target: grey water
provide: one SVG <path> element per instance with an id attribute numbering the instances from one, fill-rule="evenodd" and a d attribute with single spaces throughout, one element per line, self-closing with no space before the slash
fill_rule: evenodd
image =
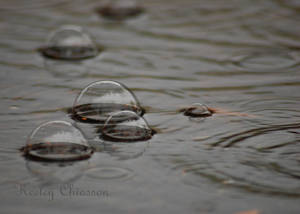
<path id="1" fill-rule="evenodd" d="M 296 0 L 147 0 L 141 2 L 145 10 L 144 14 L 124 21 L 111 21 L 99 16 L 95 10 L 103 0 L 72 0 L 57 1 L 33 0 L 29 1 L 1 0 L 0 5 L 0 153 L 0 183 L 1 213 L 152 213 L 194 213 L 235 214 L 243 211 L 256 210 L 261 214 L 300 214 L 300 38 L 300 3 Z M 136 95 L 146 112 L 144 116 L 151 128 L 159 131 L 149 141 L 126 144 L 95 142 L 99 146 L 90 159 L 71 163 L 44 163 L 24 159 L 18 150 L 26 144 L 27 135 L 40 124 L 50 120 L 65 120 L 73 122 L 68 113 L 78 93 L 88 84 L 99 80 L 113 80 L 123 83 Z M 57 61 L 45 58 L 36 50 L 45 44 L 51 31 L 68 24 L 81 26 L 103 50 L 97 57 L 79 61 Z M 199 103 L 221 110 L 208 118 L 191 118 L 176 110 L 194 103 Z"/>

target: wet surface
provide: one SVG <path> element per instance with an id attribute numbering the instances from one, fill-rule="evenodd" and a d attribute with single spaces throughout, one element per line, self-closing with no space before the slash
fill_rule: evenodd
<path id="1" fill-rule="evenodd" d="M 108 21 L 100 17 L 95 11 L 100 2 L 95 0 L 53 1 L 34 0 L 29 4 L 16 4 L 11 1 L 0 1 L 0 77 L 1 122 L 0 171 L 1 208 L 3 212 L 28 213 L 35 211 L 74 213 L 94 213 L 95 209 L 108 213 L 160 213 L 163 209 L 165 213 L 236 213 L 241 211 L 257 209 L 262 213 L 299 213 L 300 181 L 299 118 L 300 54 L 299 5 L 298 1 L 263 0 L 222 1 L 218 0 L 208 1 L 189 0 L 143 1 L 144 15 L 126 20 L 121 23 Z M 143 117 L 158 133 L 148 141 L 124 144 L 102 140 L 91 142 L 96 151 L 90 159 L 67 164 L 43 163 L 24 159 L 19 152 L 31 131 L 45 121 L 60 119 L 75 123 L 68 114 L 76 97 L 85 86 L 99 80 L 115 80 L 123 83 L 137 96 L 146 113 Z M 92 38 L 96 45 L 105 47 L 104 51 L 95 57 L 78 62 L 46 59 L 35 50 L 43 45 L 51 32 L 66 24 L 75 24 L 83 27 Z M 175 111 L 194 103 L 199 103 L 227 112 L 238 112 L 242 114 L 219 114 L 195 120 Z M 109 192 L 106 197 L 80 196 L 74 192 L 94 190 Z M 25 194 L 25 189 L 37 192 L 42 187 L 55 195 L 52 201 L 47 195 Z M 73 194 L 63 195 L 59 188 L 59 184 L 73 184 Z M 82 131 L 91 130 L 89 124 L 79 123 L 86 126 Z"/>

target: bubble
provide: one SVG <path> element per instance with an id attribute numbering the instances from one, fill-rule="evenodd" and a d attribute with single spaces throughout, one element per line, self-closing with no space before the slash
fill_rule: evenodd
<path id="1" fill-rule="evenodd" d="M 81 27 L 75 26 L 63 26 L 51 34 L 45 47 L 40 48 L 39 51 L 46 57 L 54 59 L 69 60 L 79 60 L 93 57 L 98 54 L 98 49 L 94 43 L 91 39 L 89 35 L 88 35 L 82 31 Z"/>
<path id="2" fill-rule="evenodd" d="M 68 122 L 62 121 L 51 121 L 43 124 L 38 127 L 32 132 L 27 141 L 26 146 L 21 149 L 25 157 L 32 160 L 43 161 L 71 161 L 87 159 L 92 155 L 93 151 L 81 131 Z"/>
<path id="3" fill-rule="evenodd" d="M 144 110 L 140 106 L 138 101 L 134 94 L 125 86 L 123 84 L 113 81 L 98 81 L 91 84 L 84 88 L 75 100 L 72 111 L 72 116 L 75 120 L 86 123 L 91 123 L 102 124 L 114 113 L 120 111 L 127 110 L 132 111 L 136 113 L 141 116 L 144 114 Z M 120 121 L 127 118 L 118 118 L 119 122 Z M 112 118 L 117 120 L 117 117 Z"/>
<path id="4" fill-rule="evenodd" d="M 122 111 L 114 114 L 109 117 L 106 122 L 102 130 L 102 138 L 105 140 L 113 141 L 118 142 L 126 142 L 143 141 L 151 139 L 151 138 L 154 133 L 147 123 L 142 117 L 131 111 Z M 123 121 L 121 122 L 118 121 Z"/>
<path id="5" fill-rule="evenodd" d="M 192 104 L 192 105 L 181 110 L 184 114 L 185 116 L 196 117 L 207 117 L 212 115 L 212 111 L 210 111 L 208 107 L 206 105 L 198 103 L 197 103 Z"/>
<path id="6" fill-rule="evenodd" d="M 144 12 L 144 8 L 138 5 L 136 1 L 132 0 L 113 0 L 115 1 L 110 1 L 110 2 L 97 9 L 97 13 L 101 15 L 102 17 L 113 20 L 123 20 L 129 18 L 135 17 L 139 15 Z"/>

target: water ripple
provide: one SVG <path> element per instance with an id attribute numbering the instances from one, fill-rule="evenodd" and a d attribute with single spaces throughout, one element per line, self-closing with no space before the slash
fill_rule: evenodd
<path id="1" fill-rule="evenodd" d="M 90 169 L 86 172 L 86 176 L 87 176 L 93 179 L 101 181 L 106 180 L 126 180 L 134 176 L 134 172 L 132 170 L 124 168 L 113 166 L 101 166 L 99 167 Z"/>

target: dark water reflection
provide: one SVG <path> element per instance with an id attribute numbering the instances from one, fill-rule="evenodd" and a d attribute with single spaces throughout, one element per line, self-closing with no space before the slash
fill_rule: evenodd
<path id="1" fill-rule="evenodd" d="M 51 1 L 35 0 L 23 7 L 10 1 L 0 1 L 0 97 L 1 103 L 0 122 L 0 168 L 2 173 L 0 183 L 1 195 L 1 208 L 7 212 L 25 211 L 32 214 L 31 209 L 46 207 L 51 213 L 61 209 L 66 213 L 77 213 L 83 208 L 92 213 L 96 207 L 110 213 L 138 212 L 145 213 L 161 212 L 168 213 L 236 213 L 243 210 L 259 209 L 264 213 L 299 213 L 300 180 L 299 119 L 300 54 L 299 3 L 294 0 L 250 0 L 206 1 L 190 0 L 142 1 L 146 11 L 145 15 L 118 23 L 102 20 L 93 10 L 99 6 L 99 1 L 92 0 L 80 1 Z M 58 197 L 50 208 L 48 199 L 20 196 L 12 185 L 17 183 L 28 182 L 38 186 L 40 182 L 25 168 L 25 162 L 17 151 L 25 142 L 27 136 L 33 128 L 45 121 L 58 119 L 70 120 L 65 110 L 71 108 L 76 96 L 83 87 L 94 81 L 107 79 L 119 81 L 128 86 L 136 95 L 146 111 L 145 118 L 152 127 L 160 132 L 149 141 L 149 146 L 137 144 L 136 151 L 130 146 L 107 145 L 104 150 L 100 141 L 98 150 L 87 168 L 73 183 L 80 189 L 107 189 L 112 195 L 108 199 L 73 197 L 62 202 Z M 87 30 L 97 44 L 106 48 L 98 57 L 80 63 L 46 62 L 35 49 L 44 44 L 49 32 L 64 24 L 74 24 L 82 26 Z M 230 112 L 240 112 L 250 115 L 218 114 L 199 120 L 193 120 L 175 111 L 191 103 L 201 103 Z"/>

